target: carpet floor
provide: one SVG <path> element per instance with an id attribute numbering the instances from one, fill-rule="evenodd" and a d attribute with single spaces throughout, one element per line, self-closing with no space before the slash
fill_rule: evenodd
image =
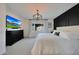
<path id="1" fill-rule="evenodd" d="M 6 49 L 6 55 L 31 55 L 31 51 L 33 46 L 35 42 L 35 39 L 33 38 L 25 38 L 17 42 L 11 46 L 8 46 Z"/>

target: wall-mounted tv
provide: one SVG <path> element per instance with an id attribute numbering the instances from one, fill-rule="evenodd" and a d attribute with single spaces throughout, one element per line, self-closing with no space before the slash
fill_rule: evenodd
<path id="1" fill-rule="evenodd" d="M 22 21 L 21 23 L 21 20 L 19 20 L 11 16 L 7 15 L 6 18 L 6 28 L 9 29 L 19 29 L 21 25 Z"/>

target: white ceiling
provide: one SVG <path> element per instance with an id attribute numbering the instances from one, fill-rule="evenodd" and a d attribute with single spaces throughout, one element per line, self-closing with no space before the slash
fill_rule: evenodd
<path id="1" fill-rule="evenodd" d="M 43 18 L 47 19 L 52 18 L 56 18 L 58 16 L 72 7 L 76 5 L 76 3 L 42 3 L 44 4 L 40 3 L 39 4 L 37 3 L 38 4 L 28 3 L 8 3 L 10 4 L 6 4 L 7 13 L 8 12 L 10 12 L 19 16 L 23 17 L 27 19 L 31 19 L 34 13 L 35 14 L 36 13 L 36 9 L 38 9 L 40 14 L 44 17 Z"/>

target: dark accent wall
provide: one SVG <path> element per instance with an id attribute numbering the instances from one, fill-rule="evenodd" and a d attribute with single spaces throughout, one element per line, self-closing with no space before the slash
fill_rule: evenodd
<path id="1" fill-rule="evenodd" d="M 68 26 L 79 25 L 79 4 L 77 4 L 77 5 L 73 7 L 61 15 L 54 19 L 54 29 L 56 29 L 56 27 Z"/>

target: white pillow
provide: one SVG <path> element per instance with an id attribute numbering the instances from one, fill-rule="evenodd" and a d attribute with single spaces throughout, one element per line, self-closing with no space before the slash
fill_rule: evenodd
<path id="1" fill-rule="evenodd" d="M 61 32 L 57 30 L 54 30 L 52 34 L 54 35 L 56 31 L 57 32 Z"/>

